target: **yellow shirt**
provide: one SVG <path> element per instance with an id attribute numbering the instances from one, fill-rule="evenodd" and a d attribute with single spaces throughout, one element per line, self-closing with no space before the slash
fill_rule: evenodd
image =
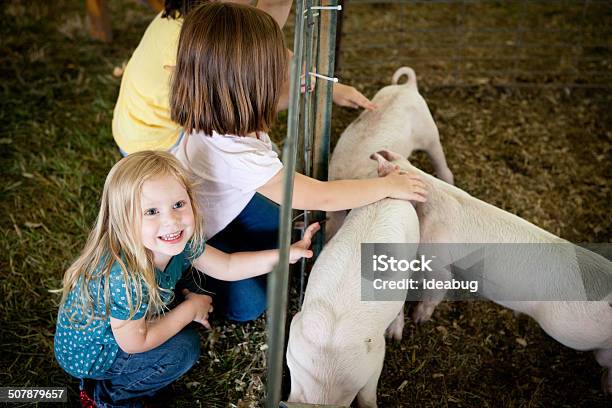
<path id="1" fill-rule="evenodd" d="M 176 143 L 182 128 L 170 119 L 169 94 L 171 71 L 168 67 L 174 67 L 182 19 L 175 20 L 161 17 L 160 12 L 148 27 L 142 39 L 129 61 L 124 71 L 118 98 L 114 111 L 112 126 L 113 137 L 120 148 L 128 154 L 144 150 L 168 150 Z"/>

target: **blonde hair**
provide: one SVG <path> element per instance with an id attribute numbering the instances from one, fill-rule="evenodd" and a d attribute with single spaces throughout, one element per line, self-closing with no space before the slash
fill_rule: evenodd
<path id="1" fill-rule="evenodd" d="M 94 228 L 90 233 L 83 251 L 64 274 L 61 305 L 64 306 L 70 291 L 77 290 L 77 298 L 72 304 L 73 309 L 64 311 L 70 320 L 80 312 L 87 317 L 87 325 L 99 318 L 94 315 L 95 306 L 102 295 L 106 309 L 106 316 L 110 316 L 110 272 L 113 265 L 119 264 L 126 289 L 126 299 L 130 312 L 130 320 L 145 303 L 147 318 L 164 311 L 165 305 L 161 297 L 161 288 L 157 285 L 152 252 L 145 247 L 141 239 L 141 224 L 142 220 L 141 195 L 144 182 L 154 178 L 168 175 L 174 177 L 186 189 L 193 210 L 195 223 L 194 233 L 190 241 L 191 248 L 202 248 L 204 241 L 204 234 L 201 216 L 188 175 L 176 158 L 166 152 L 142 151 L 125 157 L 115 164 L 108 174 L 104 186 L 99 213 Z M 100 279 L 97 295 L 89 292 L 89 281 Z M 144 287 L 147 292 L 147 296 L 142 292 Z M 130 288 L 134 288 L 134 299 Z M 103 286 L 104 293 L 99 293 Z"/>
<path id="2" fill-rule="evenodd" d="M 186 133 L 202 132 L 210 136 L 214 130 L 220 134 L 230 134 L 244 136 L 252 132 L 269 130 L 275 116 L 281 89 L 287 78 L 287 56 L 282 31 L 274 19 L 265 12 L 249 6 L 232 3 L 211 2 L 196 7 L 185 16 L 180 35 L 175 68 L 173 72 L 170 95 L 171 119 L 183 127 Z"/>

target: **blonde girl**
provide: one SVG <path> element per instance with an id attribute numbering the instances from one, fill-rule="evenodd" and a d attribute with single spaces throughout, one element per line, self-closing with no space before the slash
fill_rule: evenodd
<path id="1" fill-rule="evenodd" d="M 152 396 L 184 374 L 199 358 L 199 338 L 196 331 L 186 327 L 192 320 L 209 328 L 208 315 L 212 310 L 211 297 L 182 290 L 184 300 L 172 309 L 168 308 L 181 277 L 190 266 L 221 280 L 239 280 L 267 273 L 278 260 L 278 250 L 227 254 L 205 244 L 201 215 L 190 182 L 181 165 L 172 155 L 162 152 L 143 151 L 122 159 L 112 168 L 106 179 L 98 218 L 81 254 L 65 273 L 62 296 L 54 342 L 55 356 L 61 367 L 75 377 L 89 380 L 96 406 L 138 406 L 139 398 Z M 312 224 L 305 239 L 292 245 L 290 258 L 293 263 L 303 256 L 310 257 L 310 237 L 319 227 Z"/>
<path id="2" fill-rule="evenodd" d="M 184 128 L 184 135 L 173 152 L 199 181 L 196 199 L 207 215 L 205 234 L 210 243 L 227 252 L 275 248 L 277 243 L 279 213 L 278 206 L 282 198 L 283 166 L 273 149 L 267 133 L 275 117 L 282 86 L 287 82 L 287 57 L 282 33 L 278 25 L 269 15 L 254 8 L 238 4 L 214 2 L 198 6 L 186 16 L 181 30 L 170 94 L 171 119 Z M 425 201 L 424 185 L 418 178 L 397 174 L 365 180 L 319 181 L 296 173 L 292 207 L 299 209 L 332 211 L 356 208 L 387 197 L 419 201 Z M 266 282 L 256 278 L 233 283 L 209 280 L 210 288 L 220 296 L 215 301 L 216 310 L 232 320 L 245 321 L 257 318 L 266 308 Z"/>

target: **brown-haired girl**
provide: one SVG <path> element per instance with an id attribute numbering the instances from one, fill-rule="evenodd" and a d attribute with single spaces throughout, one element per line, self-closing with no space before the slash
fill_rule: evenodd
<path id="1" fill-rule="evenodd" d="M 123 155 L 149 149 L 167 151 L 176 145 L 182 132 L 182 127 L 170 118 L 169 98 L 170 78 L 176 58 L 179 34 L 184 17 L 195 7 L 210 0 L 165 0 L 165 9 L 155 17 L 148 27 L 125 67 L 113 116 L 112 127 L 113 136 Z M 353 87 L 336 83 L 334 87 L 334 102 L 342 106 L 372 109 L 374 105 L 364 96 Z M 257 7 L 271 15 L 280 26 L 284 25 L 291 8 L 292 0 L 257 0 Z M 286 84 L 279 100 L 279 109 L 286 109 L 288 101 L 288 84 Z M 254 4 L 255 0 L 230 0 L 237 3 Z"/>
<path id="2" fill-rule="evenodd" d="M 113 115 L 112 128 L 113 136 L 123 155 L 149 149 L 166 151 L 176 145 L 182 130 L 180 126 L 170 119 L 169 97 L 170 78 L 175 61 L 179 35 L 184 17 L 196 6 L 207 2 L 210 0 L 165 0 L 165 10 L 157 15 L 149 25 L 129 60 L 123 73 L 121 84 Z M 280 25 L 284 25 L 293 0 L 258 0 L 258 7 L 273 16 Z M 251 0 L 232 0 L 243 3 L 251 3 Z"/>
<path id="3" fill-rule="evenodd" d="M 171 151 L 202 181 L 196 189 L 196 196 L 206 216 L 205 234 L 209 244 L 227 252 L 273 248 L 277 246 L 279 214 L 278 205 L 282 199 L 283 165 L 273 150 L 267 133 L 275 116 L 281 88 L 287 79 L 287 57 L 282 33 L 277 23 L 267 14 L 249 6 L 229 3 L 209 3 L 193 9 L 186 17 L 180 34 L 176 64 L 171 86 L 170 103 L 172 120 L 184 127 L 184 134 L 177 148 Z M 346 180 L 323 182 L 296 173 L 292 207 L 299 209 L 332 211 L 356 208 L 387 197 L 425 202 L 425 187 L 418 178 L 397 174 L 365 180 Z M 265 281 L 256 278 L 232 283 L 208 279 L 209 289 L 218 294 L 215 298 L 216 308 L 232 320 L 245 321 L 256 319 L 266 308 Z"/>

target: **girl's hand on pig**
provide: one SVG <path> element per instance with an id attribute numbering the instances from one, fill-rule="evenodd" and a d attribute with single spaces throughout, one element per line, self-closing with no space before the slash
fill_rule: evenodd
<path id="1" fill-rule="evenodd" d="M 384 177 L 384 180 L 388 182 L 389 190 L 388 197 L 419 202 L 426 202 L 427 192 L 426 187 L 421 178 L 416 175 L 411 175 L 404 173 L 400 173 L 398 169 Z"/>
<path id="2" fill-rule="evenodd" d="M 372 102 L 354 87 L 338 83 L 335 83 L 333 87 L 333 102 L 340 106 L 354 108 L 361 108 L 369 110 L 373 110 L 377 108 L 377 105 Z"/>
<path id="3" fill-rule="evenodd" d="M 311 244 L 312 238 L 316 232 L 321 228 L 318 222 L 317 222 L 307 226 L 309 227 L 305 230 L 303 238 L 292 245 L 291 244 L 289 257 L 290 259 L 290 263 L 293 264 L 303 257 L 307 258 L 311 258 L 313 256 L 313 252 L 309 249 Z"/>

